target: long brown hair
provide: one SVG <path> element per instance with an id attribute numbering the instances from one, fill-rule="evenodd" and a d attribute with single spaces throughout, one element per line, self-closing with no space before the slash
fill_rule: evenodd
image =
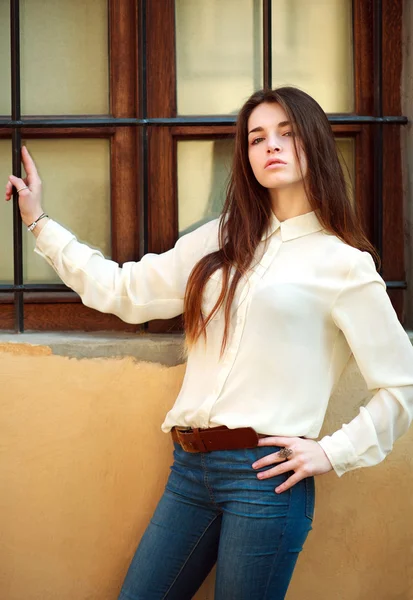
<path id="1" fill-rule="evenodd" d="M 283 87 L 273 90 L 261 90 L 254 93 L 240 110 L 237 121 L 233 165 L 222 215 L 219 226 L 219 249 L 203 257 L 195 266 L 191 273 L 187 284 L 184 306 L 184 314 L 187 345 L 191 346 L 202 336 L 206 339 L 206 328 L 213 315 L 224 305 L 225 324 L 221 352 L 225 349 L 228 338 L 231 306 L 239 280 L 246 274 L 252 262 L 257 247 L 270 222 L 272 208 L 268 191 L 255 178 L 248 157 L 248 120 L 251 113 L 260 103 L 278 103 L 286 112 L 294 128 L 307 159 L 307 176 L 304 183 L 310 204 L 325 229 L 353 247 L 370 252 L 378 265 L 378 255 L 364 234 L 356 208 L 351 201 L 341 165 L 338 158 L 334 136 L 326 115 L 318 103 L 305 92 L 293 87 Z M 209 278 L 217 269 L 222 269 L 222 289 L 215 305 L 207 316 L 202 313 L 202 301 L 204 289 Z"/>

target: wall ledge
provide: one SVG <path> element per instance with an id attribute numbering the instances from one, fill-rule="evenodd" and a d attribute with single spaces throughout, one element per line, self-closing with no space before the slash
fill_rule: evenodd
<path id="1" fill-rule="evenodd" d="M 168 366 L 175 366 L 185 362 L 183 335 L 178 333 L 164 334 L 151 334 L 147 333 L 129 334 L 117 332 L 88 333 L 84 332 L 33 332 L 16 334 L 11 332 L 0 332 L 0 344 L 27 344 L 37 346 L 45 346 L 51 348 L 52 354 L 76 358 L 104 358 L 133 357 L 140 361 L 158 363 Z M 413 345 L 413 330 L 406 331 Z"/>
<path id="2" fill-rule="evenodd" d="M 0 344 L 25 344 L 37 346 L 45 346 L 51 348 L 52 354 L 76 358 L 112 358 L 133 357 L 137 360 L 162 364 L 168 366 L 175 366 L 185 362 L 183 339 L 183 335 L 178 333 L 174 334 L 151 334 L 147 333 L 129 334 L 118 332 L 28 332 L 24 333 L 0 332 Z"/>

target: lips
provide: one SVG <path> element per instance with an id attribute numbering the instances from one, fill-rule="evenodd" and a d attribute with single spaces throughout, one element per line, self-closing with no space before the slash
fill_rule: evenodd
<path id="1" fill-rule="evenodd" d="M 282 159 L 276 159 L 272 158 L 274 159 L 269 159 L 266 163 L 264 168 L 266 169 L 272 165 L 281 164 L 279 165 L 284 165 L 288 164 L 286 162 L 281 160 Z"/>

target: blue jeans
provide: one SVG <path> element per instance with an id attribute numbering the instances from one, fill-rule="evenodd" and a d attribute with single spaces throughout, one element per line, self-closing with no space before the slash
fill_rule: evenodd
<path id="1" fill-rule="evenodd" d="M 260 481 L 251 466 L 258 459 L 279 449 L 264 447 L 193 454 L 187 453 L 175 444 L 174 461 L 165 491 L 133 558 L 118 600 L 190 600 L 194 595 L 213 566 L 217 562 L 215 600 L 282 600 L 285 596 L 298 556 L 310 530 L 314 508 L 314 478 L 304 479 L 282 494 L 273 492 L 291 473 Z"/>

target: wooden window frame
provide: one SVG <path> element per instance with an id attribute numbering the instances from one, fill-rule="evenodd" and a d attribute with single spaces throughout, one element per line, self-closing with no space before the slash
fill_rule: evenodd
<path id="1" fill-rule="evenodd" d="M 389 282 L 389 295 L 399 317 L 403 321 L 403 303 L 405 292 L 401 287 L 392 290 L 392 285 L 399 286 L 404 283 L 405 276 L 403 226 L 403 201 L 400 136 L 400 124 L 369 123 L 361 121 L 351 124 L 332 124 L 336 137 L 352 137 L 355 141 L 355 196 L 360 207 L 364 228 L 370 240 L 375 241 L 375 170 L 374 149 L 377 142 L 377 131 L 381 128 L 383 137 L 383 180 L 382 197 L 383 215 L 382 277 Z M 380 116 L 375 105 L 375 87 L 380 86 L 383 115 L 402 117 L 400 89 L 402 58 L 401 50 L 402 32 L 402 0 L 382 0 L 381 49 L 383 59 L 381 73 L 374 69 L 375 45 L 378 37 L 375 15 L 379 5 L 378 0 L 353 0 L 355 109 L 353 116 Z M 148 127 L 148 162 L 149 168 L 148 205 L 148 250 L 156 253 L 166 251 L 174 245 L 178 236 L 178 217 L 176 143 L 180 139 L 215 139 L 222 135 L 233 135 L 235 128 L 224 124 L 179 124 Z M 177 118 L 176 103 L 175 63 L 170 60 L 175 54 L 175 0 L 152 0 L 148 4 L 147 27 L 147 51 L 151 72 L 156 74 L 154 81 L 164 81 L 161 98 L 155 85 L 147 87 L 148 116 L 154 118 Z M 180 319 L 168 321 L 152 321 L 148 330 L 156 332 L 172 331 L 179 327 Z M 158 53 L 158 32 L 162 32 L 162 50 Z M 264 14 L 269 14 L 268 3 L 264 3 Z M 266 28 L 264 34 L 269 38 Z"/>
<path id="2" fill-rule="evenodd" d="M 234 135 L 234 117 L 186 119 L 177 115 L 175 40 L 175 0 L 109 0 L 110 115 L 118 119 L 142 119 L 139 123 L 103 127 L 96 123 L 79 127 L 23 127 L 20 132 L 24 138 L 104 138 L 110 140 L 112 258 L 121 264 L 126 261 L 138 259 L 146 251 L 160 253 L 172 247 L 178 238 L 178 212 L 176 146 L 178 140 L 215 139 Z M 335 135 L 355 138 L 355 195 L 360 206 L 366 232 L 371 240 L 375 239 L 377 224 L 377 205 L 375 201 L 378 163 L 375 150 L 380 134 L 383 140 L 382 171 L 382 276 L 389 282 L 403 282 L 405 276 L 403 226 L 403 197 L 401 163 L 400 124 L 360 121 L 349 123 L 330 114 Z M 402 117 L 400 88 L 402 61 L 402 0 L 353 0 L 355 110 L 353 115 Z M 174 331 L 181 327 L 181 320 L 153 321 L 146 326 L 125 324 L 116 317 L 91 310 L 81 304 L 77 295 L 68 290 L 61 292 L 24 292 L 25 330 L 110 330 L 137 331 L 145 327 L 152 332 Z M 12 295 L 0 294 L 0 317 L 2 329 L 14 329 L 15 317 Z M 404 289 L 389 289 L 389 294 L 401 321 L 403 317 Z M 271 76 L 270 57 L 267 52 L 264 74 L 268 82 Z M 10 128 L 0 124 L 0 138 L 11 138 Z M 374 59 L 379 47 L 383 58 L 380 71 L 375 66 Z M 378 34 L 376 17 L 378 5 L 382 5 L 381 29 Z M 262 0 L 267 21 L 271 12 L 271 0 Z M 264 27 L 264 39 L 268 39 L 270 29 Z M 377 89 L 382 103 L 377 105 Z"/>
<path id="3" fill-rule="evenodd" d="M 111 246 L 112 259 L 120 263 L 139 258 L 139 232 L 142 227 L 142 202 L 141 191 L 138 185 L 141 168 L 140 157 L 139 128 L 132 126 L 103 127 L 98 125 L 75 127 L 48 127 L 43 125 L 39 127 L 21 128 L 21 136 L 25 139 L 46 139 L 103 138 L 109 140 L 110 146 Z M 109 0 L 109 74 L 110 116 L 117 118 L 138 117 L 140 108 L 137 72 L 139 33 L 137 0 Z M 62 292 L 24 292 L 24 330 L 81 330 L 88 331 L 107 330 L 136 331 L 143 327 L 138 325 L 128 325 L 113 315 L 102 314 L 82 305 L 78 295 L 69 290 Z M 0 315 L 1 329 L 11 330 L 15 329 L 15 313 L 12 294 L 0 294 Z M 11 139 L 11 130 L 0 126 L 0 139 Z M 83 114 L 82 119 L 94 121 L 93 117 Z M 32 116 L 23 118 L 32 120 Z M 52 206 L 47 209 L 52 213 Z M 42 117 L 39 121 L 47 119 Z"/>

